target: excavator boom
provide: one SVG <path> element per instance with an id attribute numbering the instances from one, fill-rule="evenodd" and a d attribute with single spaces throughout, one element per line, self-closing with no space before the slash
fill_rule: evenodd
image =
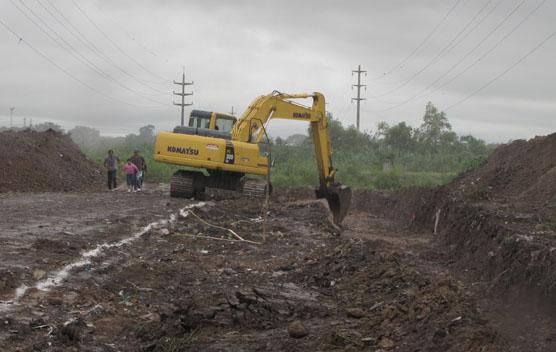
<path id="1" fill-rule="evenodd" d="M 332 165 L 332 150 L 328 127 L 328 121 L 325 110 L 325 99 L 323 94 L 317 92 L 310 94 L 305 93 L 297 94 L 286 94 L 275 92 L 271 94 L 258 97 L 242 115 L 232 131 L 232 139 L 247 142 L 251 141 L 258 142 L 264 137 L 264 129 L 269 119 L 285 119 L 309 122 L 315 149 L 315 153 L 319 177 L 319 187 L 316 192 L 318 198 L 326 198 L 333 213 L 335 222 L 340 223 L 347 213 L 351 199 L 351 191 L 348 187 L 341 185 L 335 181 L 336 170 Z M 291 100 L 312 98 L 312 107 L 306 107 Z"/>

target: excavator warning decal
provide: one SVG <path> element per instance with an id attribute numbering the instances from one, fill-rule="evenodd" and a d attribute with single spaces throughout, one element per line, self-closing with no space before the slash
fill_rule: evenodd
<path id="1" fill-rule="evenodd" d="M 234 147 L 232 142 L 230 141 L 226 141 L 225 158 L 224 163 L 227 164 L 234 164 L 235 159 L 234 156 Z"/>

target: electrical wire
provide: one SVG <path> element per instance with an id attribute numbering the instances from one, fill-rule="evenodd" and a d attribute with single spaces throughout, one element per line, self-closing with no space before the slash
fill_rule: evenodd
<path id="1" fill-rule="evenodd" d="M 471 50 L 456 63 L 434 81 L 411 97 L 400 102 L 390 107 L 380 110 L 382 112 L 393 110 L 404 105 L 425 94 L 432 94 L 452 82 L 478 63 L 495 50 L 530 18 L 533 14 L 537 12 L 538 10 L 548 0 L 542 0 L 526 16 L 503 37 L 498 41 L 488 50 L 477 59 L 453 77 L 433 90 L 429 92 L 428 91 L 449 74 L 452 72 L 472 54 L 496 32 L 500 29 L 505 22 L 510 18 L 508 17 L 505 18 L 496 26 Z"/>
<path id="2" fill-rule="evenodd" d="M 371 79 L 372 81 L 376 81 L 381 79 L 385 77 L 394 72 L 402 67 L 420 50 L 437 31 L 441 26 L 445 22 L 461 1 L 462 0 L 456 0 L 448 11 L 441 20 L 423 40 L 415 47 L 413 51 L 397 64 L 387 71 L 381 75 Z"/>
<path id="3" fill-rule="evenodd" d="M 75 48 L 72 44 L 67 41 L 55 30 L 49 25 L 26 4 L 23 0 L 18 0 L 22 5 L 51 32 L 55 35 L 54 36 L 47 31 L 21 8 L 16 4 L 14 0 L 10 0 L 11 4 L 43 33 L 46 35 L 64 50 L 72 56 L 78 61 L 87 66 L 103 78 L 116 84 L 122 88 L 142 96 L 145 99 L 160 105 L 169 105 L 164 103 L 144 95 L 144 93 L 131 88 L 117 80 L 77 50 Z"/>
<path id="4" fill-rule="evenodd" d="M 100 90 L 99 90 L 80 79 L 63 67 L 40 50 L 38 49 L 12 29 L 0 18 L 0 23 L 8 32 L 12 34 L 17 38 L 19 43 L 23 43 L 27 46 L 37 54 L 47 61 L 56 68 L 75 81 L 79 83 L 94 92 L 110 100 L 121 103 L 126 105 L 135 107 L 140 108 L 152 108 L 156 106 L 147 106 L 134 104 L 117 98 L 109 95 Z"/>
<path id="5" fill-rule="evenodd" d="M 116 49 L 130 60 L 135 63 L 135 64 L 146 72 L 159 79 L 165 83 L 173 81 L 161 76 L 153 72 L 147 68 L 134 58 L 123 50 L 120 45 L 117 44 L 106 32 L 102 30 L 84 10 L 77 4 L 75 0 L 71 0 L 71 1 L 81 14 L 106 38 Z"/>
<path id="6" fill-rule="evenodd" d="M 433 94 L 445 87 L 467 72 L 476 65 L 493 52 L 507 39 L 518 29 L 522 26 L 521 25 L 529 19 L 547 0 L 543 0 L 524 18 L 509 32 L 497 42 L 488 50 L 480 56 L 474 61 L 457 74 L 450 79 L 439 86 L 429 93 Z"/>
<path id="7" fill-rule="evenodd" d="M 541 48 L 551 39 L 556 35 L 556 30 L 546 37 L 534 47 L 519 59 L 499 74 L 485 84 L 480 87 L 464 98 L 451 105 L 444 109 L 446 111 L 451 109 L 459 105 L 473 97 L 475 95 L 491 85 L 495 82 L 520 64 L 524 61 L 530 56 Z"/>
<path id="8" fill-rule="evenodd" d="M 89 1 L 101 12 L 102 12 L 105 17 L 117 27 L 119 28 L 121 32 L 125 34 L 128 38 L 134 42 L 142 49 L 147 53 L 155 57 L 159 56 L 155 51 L 149 48 L 140 42 L 136 40 L 134 35 L 128 31 L 120 24 L 104 11 L 97 1 Z M 168 61 L 168 59 L 165 60 Z"/>
<path id="9" fill-rule="evenodd" d="M 130 73 L 119 65 L 109 56 L 97 47 L 98 46 L 78 29 L 50 0 L 45 0 L 57 14 L 54 13 L 39 0 L 35 1 L 58 23 L 69 33 L 98 57 L 115 67 L 119 71 L 131 78 L 143 86 L 153 91 L 163 94 L 168 94 L 168 92 L 154 87 L 144 80 Z M 64 21 L 58 20 L 59 15 Z"/>
<path id="10" fill-rule="evenodd" d="M 399 85 L 394 88 L 387 91 L 379 95 L 374 96 L 380 98 L 389 95 L 397 91 L 408 84 L 422 73 L 435 64 L 444 56 L 460 44 L 463 41 L 456 42 L 458 39 L 467 29 L 475 20 L 486 8 L 492 0 L 489 0 L 459 32 L 451 40 L 437 55 L 431 59 L 431 61 L 424 66 L 419 70 L 403 81 Z M 507 17 L 511 17 L 527 0 L 522 0 L 510 13 Z"/>

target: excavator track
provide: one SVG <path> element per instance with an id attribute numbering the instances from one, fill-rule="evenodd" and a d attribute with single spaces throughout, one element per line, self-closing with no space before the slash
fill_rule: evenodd
<path id="1" fill-rule="evenodd" d="M 181 171 L 177 171 L 171 178 L 170 189 L 170 196 L 177 198 L 190 198 L 194 197 L 195 193 L 194 184 L 195 179 L 195 175 L 191 173 Z"/>
<path id="2" fill-rule="evenodd" d="M 243 186 L 242 193 L 245 196 L 249 198 L 264 198 L 266 194 L 266 189 L 267 183 L 256 180 L 246 180 Z"/>

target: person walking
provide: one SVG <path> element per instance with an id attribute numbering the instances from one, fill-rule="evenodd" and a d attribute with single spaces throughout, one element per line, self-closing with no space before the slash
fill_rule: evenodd
<path id="1" fill-rule="evenodd" d="M 113 150 L 109 150 L 107 156 L 104 161 L 104 166 L 107 170 L 107 182 L 109 190 L 115 190 L 117 186 L 117 174 L 119 159 L 119 157 L 114 155 Z"/>
<path id="2" fill-rule="evenodd" d="M 136 192 L 136 186 L 137 182 L 136 179 L 136 175 L 139 171 L 136 165 L 131 162 L 131 159 L 128 159 L 126 164 L 124 165 L 123 170 L 126 175 L 126 177 L 128 192 L 132 192 L 130 191 Z"/>
<path id="3" fill-rule="evenodd" d="M 147 170 L 147 165 L 145 159 L 139 154 L 139 150 L 134 150 L 133 156 L 130 159 L 133 164 L 138 168 L 138 171 L 136 177 L 136 189 L 141 192 L 143 184 L 145 174 Z"/>

